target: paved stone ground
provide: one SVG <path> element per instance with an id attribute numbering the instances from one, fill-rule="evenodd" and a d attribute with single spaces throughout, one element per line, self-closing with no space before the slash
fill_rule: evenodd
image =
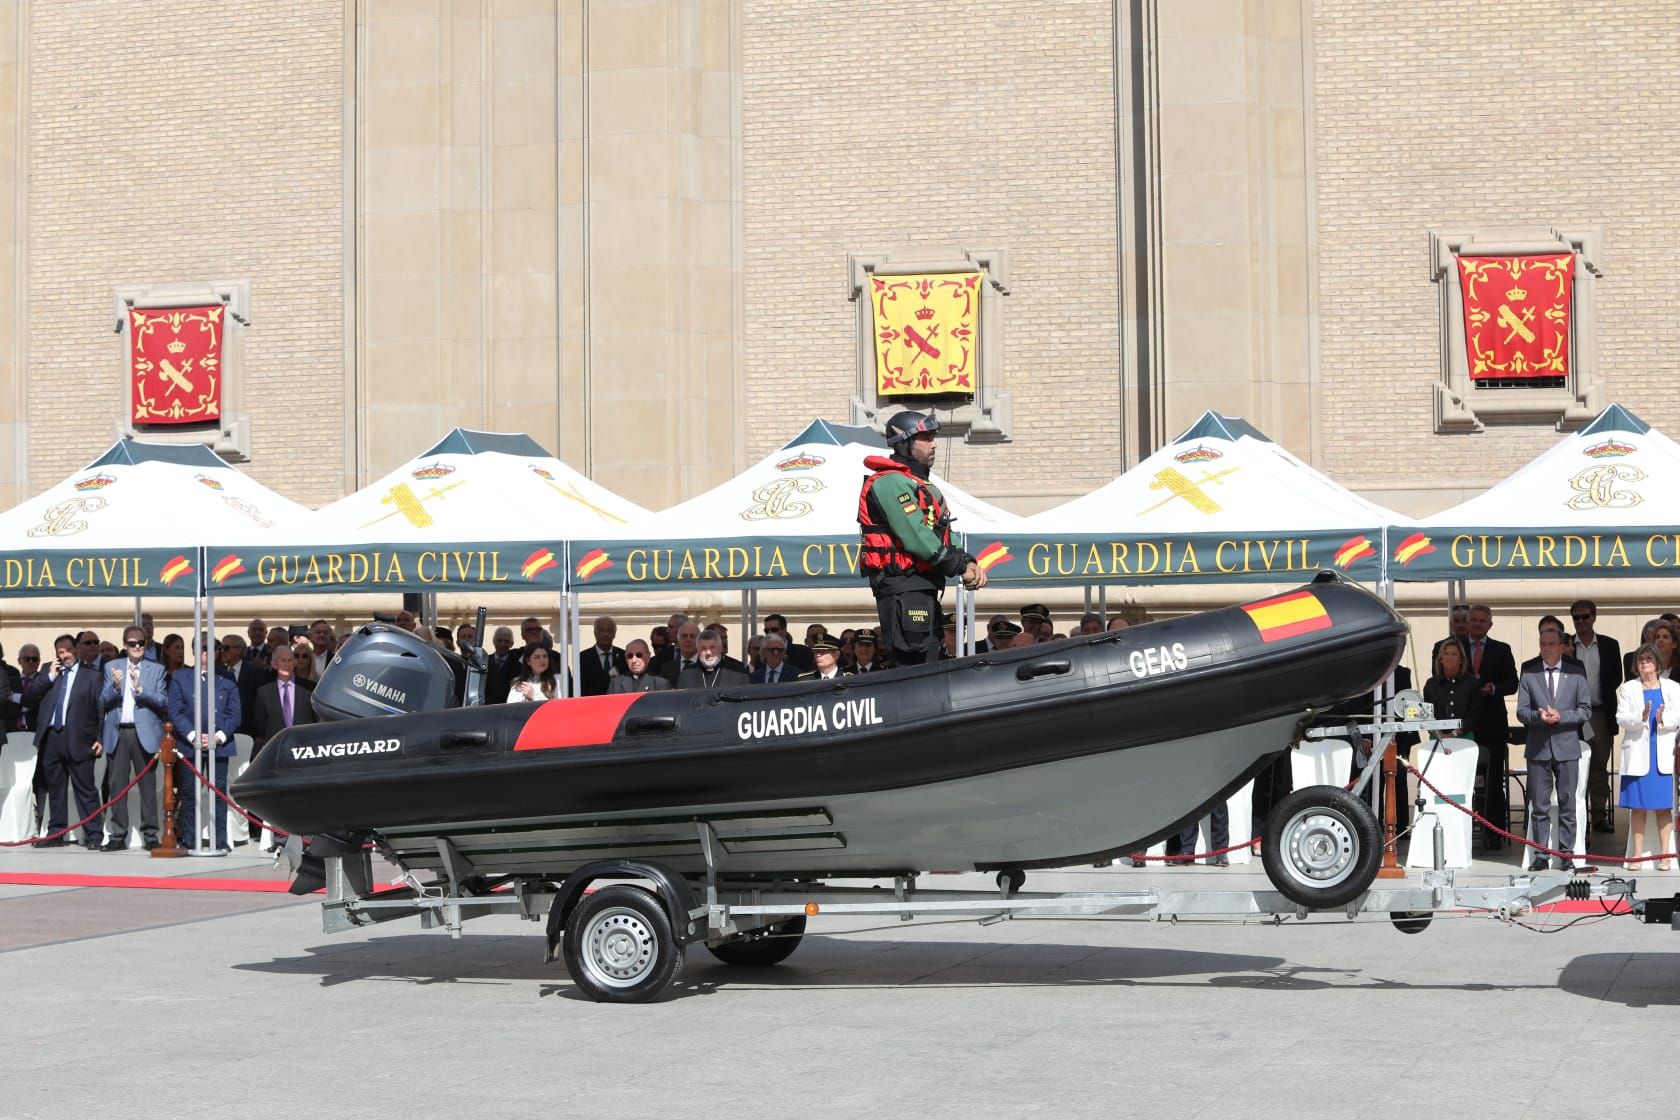
<path id="1" fill-rule="evenodd" d="M 539 927 L 507 918 L 478 919 L 459 942 L 406 921 L 330 937 L 321 933 L 316 902 L 269 894 L 0 886 L 0 1117 L 324 1117 L 462 1116 L 753 1117 L 824 1116 L 1391 1117 L 1405 1107 L 1426 1115 L 1501 1117 L 1616 1115 L 1647 1106 L 1655 1083 L 1635 1072 L 1680 1022 L 1680 937 L 1621 917 L 1544 935 L 1482 919 L 1440 920 L 1422 936 L 1406 937 L 1383 922 L 1231 926 L 1075 920 L 866 925 L 822 917 L 787 964 L 758 973 L 726 968 L 696 948 L 674 993 L 656 1005 L 601 1006 L 580 998 L 559 966 L 542 965 Z M 0 870 L 277 878 L 264 859 L 151 861 L 136 853 L 4 852 Z M 1258 869 L 1108 870 L 1031 875 L 1029 889 L 1123 889 L 1148 884 L 1261 887 Z M 1680 878 L 1643 875 L 1650 893 L 1669 894 Z M 939 877 L 927 885 L 973 887 L 979 877 Z M 1502 868 L 1483 866 L 1465 878 L 1490 882 Z"/>

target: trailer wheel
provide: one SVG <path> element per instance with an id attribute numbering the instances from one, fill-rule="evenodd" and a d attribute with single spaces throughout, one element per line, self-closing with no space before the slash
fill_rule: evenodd
<path id="1" fill-rule="evenodd" d="M 1317 909 L 1336 909 L 1360 897 L 1375 880 L 1381 857 L 1380 827 L 1369 807 L 1349 792 L 1334 786 L 1310 786 L 1290 793 L 1278 804 L 1266 822 L 1263 839 L 1262 862 L 1269 880 L 1283 896 L 1299 905 Z"/>
<path id="2" fill-rule="evenodd" d="M 561 953 L 568 971 L 579 988 L 595 1002 L 640 1003 L 656 998 L 679 976 L 684 960 L 683 946 L 678 943 L 663 905 L 650 892 L 634 885 L 614 884 L 582 897 L 568 919 Z"/>
<path id="3" fill-rule="evenodd" d="M 709 952 L 720 961 L 733 966 L 748 967 L 766 967 L 778 964 L 788 958 L 799 946 L 807 925 L 806 915 L 794 915 L 762 929 L 753 931 L 737 939 L 717 945 L 708 945 Z"/>
<path id="4" fill-rule="evenodd" d="M 1403 933 L 1410 934 L 1418 934 L 1424 932 L 1431 923 L 1433 914 L 1429 911 L 1399 911 L 1390 913 L 1391 920 L 1396 929 Z"/>

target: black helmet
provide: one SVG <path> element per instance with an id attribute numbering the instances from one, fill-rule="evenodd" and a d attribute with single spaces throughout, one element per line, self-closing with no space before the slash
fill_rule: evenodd
<path id="1" fill-rule="evenodd" d="M 931 413 L 925 414 L 912 411 L 903 411 L 891 418 L 886 425 L 886 438 L 890 446 L 896 446 L 906 440 L 923 433 L 938 433 L 939 424 L 935 415 Z"/>

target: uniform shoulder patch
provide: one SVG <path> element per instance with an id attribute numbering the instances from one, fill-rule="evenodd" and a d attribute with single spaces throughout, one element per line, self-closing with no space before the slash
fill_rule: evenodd
<path id="1" fill-rule="evenodd" d="M 899 504 L 906 514 L 914 514 L 919 510 L 914 496 L 908 492 L 901 492 L 898 496 Z"/>

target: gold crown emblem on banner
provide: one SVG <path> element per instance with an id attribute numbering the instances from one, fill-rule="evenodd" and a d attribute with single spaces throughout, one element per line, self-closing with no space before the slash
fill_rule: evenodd
<path id="1" fill-rule="evenodd" d="M 927 307 L 923 307 L 916 310 L 914 314 L 916 319 L 922 321 L 933 319 L 936 313 L 934 309 Z"/>
<path id="2" fill-rule="evenodd" d="M 187 345 L 177 338 L 167 344 L 166 348 L 170 354 L 179 354 L 185 351 Z"/>
<path id="3" fill-rule="evenodd" d="M 1507 299 L 1512 300 L 1523 300 L 1527 298 L 1528 294 L 1526 290 L 1520 286 L 1515 286 L 1505 293 Z"/>

